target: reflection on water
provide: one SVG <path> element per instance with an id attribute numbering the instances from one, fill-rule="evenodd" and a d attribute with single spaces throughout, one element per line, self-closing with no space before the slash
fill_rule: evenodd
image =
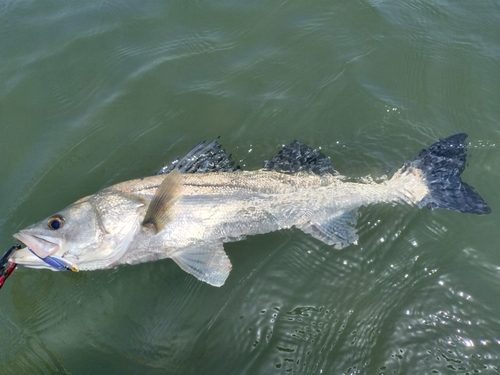
<path id="1" fill-rule="evenodd" d="M 0 374 L 40 373 L 47 374 L 366 374 L 497 373 L 499 369 L 500 254 L 496 248 L 499 159 L 498 154 L 500 11 L 495 1 L 439 3 L 424 0 L 393 1 L 269 2 L 130 1 L 117 3 L 87 2 L 4 2 L 0 4 L 0 121 L 1 127 L 0 232 L 5 249 L 12 244 L 12 233 L 95 191 L 117 182 L 151 174 L 202 140 L 220 135 L 223 146 L 245 169 L 257 169 L 283 145 L 296 138 L 322 150 L 342 174 L 352 177 L 389 175 L 436 139 L 460 132 L 469 133 L 471 159 L 463 177 L 489 202 L 494 214 L 482 217 L 388 205 L 361 208 L 358 223 L 359 243 L 338 251 L 297 230 L 283 231 L 224 245 L 234 267 L 226 284 L 218 289 L 195 280 L 169 260 L 111 270 L 72 274 L 18 268 L 0 293 Z"/>
<path id="2" fill-rule="evenodd" d="M 192 368 L 193 373 L 197 368 L 207 373 L 215 366 L 229 374 L 236 363 L 244 369 L 244 373 L 423 373 L 431 369 L 440 372 L 449 369 L 472 372 L 476 369 L 493 369 L 498 358 L 494 353 L 498 342 L 494 339 L 497 318 L 493 316 L 486 322 L 489 311 L 476 305 L 466 292 L 452 290 L 448 285 L 461 285 L 460 280 L 450 280 L 451 275 L 437 263 L 445 254 L 434 256 L 417 245 L 429 246 L 440 232 L 445 233 L 447 228 L 435 220 L 415 234 L 404 234 L 404 229 L 417 215 L 413 215 L 404 208 L 396 211 L 408 222 L 377 223 L 379 241 L 372 241 L 373 245 L 352 247 L 345 251 L 334 251 L 308 237 L 293 235 L 293 241 L 277 249 L 259 265 L 258 275 L 237 285 L 214 324 L 197 341 L 193 357 L 201 359 Z M 470 352 L 468 348 L 479 345 L 484 346 L 483 356 Z M 221 364 L 215 353 L 226 352 L 227 362 Z M 379 209 L 378 218 L 388 209 Z M 227 335 L 228 326 L 233 328 L 231 334 Z"/>

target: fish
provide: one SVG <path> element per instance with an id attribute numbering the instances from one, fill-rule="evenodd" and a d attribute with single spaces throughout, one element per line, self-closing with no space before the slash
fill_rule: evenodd
<path id="1" fill-rule="evenodd" d="M 303 143 L 295 141 L 283 147 L 274 158 L 265 161 L 263 168 L 247 172 L 235 165 L 216 139 L 208 144 L 201 142 L 185 156 L 165 166 L 155 175 L 119 183 L 79 200 L 45 219 L 14 234 L 14 238 L 26 246 L 12 254 L 11 261 L 27 267 L 57 270 L 66 269 L 84 271 L 107 269 L 126 264 L 130 265 L 170 258 L 182 269 L 200 280 L 214 286 L 223 286 L 233 266 L 224 250 L 223 243 L 243 240 L 247 236 L 258 235 L 294 227 L 339 250 L 359 242 L 356 225 L 359 207 L 380 204 L 407 204 L 417 208 L 444 209 L 479 215 L 491 213 L 491 209 L 479 194 L 459 177 L 465 168 L 467 153 L 466 134 L 462 133 L 442 139 L 421 151 L 414 160 L 405 162 L 391 177 L 377 181 L 371 178 L 358 180 L 346 177 L 335 170 L 330 158 Z"/>

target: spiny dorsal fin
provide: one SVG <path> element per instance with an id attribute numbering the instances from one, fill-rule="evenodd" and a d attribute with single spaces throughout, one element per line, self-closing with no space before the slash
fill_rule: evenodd
<path id="1" fill-rule="evenodd" d="M 174 169 L 178 169 L 182 173 L 196 173 L 219 172 L 232 172 L 239 169 L 231 159 L 231 155 L 227 155 L 220 145 L 217 141 L 219 137 L 205 145 L 205 141 L 201 142 L 192 149 L 181 159 L 178 158 L 168 165 L 161 168 L 157 175 L 166 174 Z"/>
<path id="2" fill-rule="evenodd" d="M 178 169 L 173 169 L 163 180 L 152 199 L 147 211 L 142 225 L 148 227 L 153 228 L 156 233 L 160 232 L 169 222 L 172 218 L 173 212 L 173 207 L 181 195 L 182 191 L 182 176 Z"/>
<path id="3" fill-rule="evenodd" d="M 292 143 L 283 147 L 275 157 L 264 162 L 264 168 L 284 173 L 310 172 L 320 175 L 328 173 L 335 175 L 337 174 L 330 159 L 325 156 L 322 152 L 313 149 L 307 145 L 298 141 L 293 141 Z"/>

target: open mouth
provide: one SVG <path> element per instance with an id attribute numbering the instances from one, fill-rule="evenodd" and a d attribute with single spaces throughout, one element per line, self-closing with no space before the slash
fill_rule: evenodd
<path id="1" fill-rule="evenodd" d="M 40 235 L 36 236 L 23 233 L 17 233 L 13 237 L 25 244 L 27 247 L 20 249 L 11 257 L 11 261 L 31 268 L 47 268 L 60 271 L 67 270 L 75 272 L 79 270 L 76 265 L 65 259 L 54 255 L 59 248 L 59 244 L 55 243 L 52 238 Z"/>
<path id="2" fill-rule="evenodd" d="M 54 269 L 32 252 L 30 250 L 27 246 L 14 252 L 10 259 L 11 262 L 15 263 L 31 268 L 35 268 Z"/>
<path id="3" fill-rule="evenodd" d="M 45 258 L 54 254 L 58 251 L 59 247 L 57 239 L 51 237 L 40 235 L 36 235 L 28 234 L 21 232 L 12 236 L 24 244 L 37 256 L 41 258 Z"/>

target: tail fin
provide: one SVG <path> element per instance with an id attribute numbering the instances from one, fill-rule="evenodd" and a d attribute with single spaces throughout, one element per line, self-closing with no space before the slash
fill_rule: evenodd
<path id="1" fill-rule="evenodd" d="M 421 203 L 422 206 L 426 206 L 430 209 L 441 208 L 467 213 L 476 214 L 487 214 L 492 212 L 487 203 L 475 192 L 473 188 L 462 181 L 460 177 L 465 167 L 467 147 L 465 141 L 467 134 L 462 133 L 448 137 L 437 142 L 426 149 L 422 150 L 414 161 L 410 163 L 411 166 L 420 169 L 424 175 L 430 192 L 427 196 Z"/>

